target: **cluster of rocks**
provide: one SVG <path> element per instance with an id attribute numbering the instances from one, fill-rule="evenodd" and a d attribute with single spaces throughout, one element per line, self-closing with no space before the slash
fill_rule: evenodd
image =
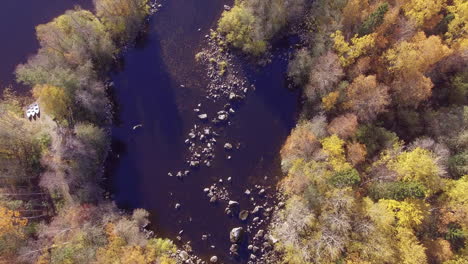
<path id="1" fill-rule="evenodd" d="M 208 187 L 203 190 L 206 194 L 209 199 L 210 203 L 216 203 L 219 201 L 225 201 L 229 200 L 229 194 L 226 188 L 222 186 L 218 186 L 217 183 L 215 183 L 212 185 L 208 188 Z"/>
<path id="2" fill-rule="evenodd" d="M 206 167 L 210 167 L 213 159 L 215 158 L 214 150 L 217 143 L 217 139 L 216 139 L 219 135 L 214 128 L 209 126 L 203 125 L 199 125 L 195 124 L 190 131 L 186 140 L 185 139 L 185 144 L 187 144 L 190 155 L 187 159 L 187 164 L 192 168 L 197 168 L 202 164 L 206 166 Z"/>
<path id="3" fill-rule="evenodd" d="M 207 93 L 206 98 L 217 104 L 221 103 L 217 111 L 204 111 L 200 103 L 193 109 L 195 113 L 197 122 L 190 130 L 185 141 L 189 154 L 186 160 L 187 170 L 181 170 L 174 173 L 169 173 L 170 176 L 183 177 L 189 175 L 191 170 L 196 169 L 202 166 L 210 167 L 215 159 L 215 147 L 219 142 L 223 148 L 227 159 L 231 159 L 231 153 L 240 146 L 221 139 L 222 128 L 231 124 L 231 120 L 241 102 L 245 99 L 249 91 L 255 89 L 253 85 L 249 84 L 241 68 L 237 66 L 236 58 L 229 52 L 220 50 L 217 42 L 221 36 L 211 37 L 207 34 L 208 44 L 198 59 L 206 66 L 209 83 L 207 87 Z M 271 263 L 274 256 L 273 246 L 278 241 L 266 231 L 274 211 L 284 205 L 280 202 L 276 206 L 271 205 L 277 201 L 273 196 L 269 186 L 256 185 L 244 191 L 249 204 L 242 207 L 238 201 L 232 200 L 224 182 L 231 182 L 231 178 L 219 179 L 210 186 L 203 189 L 210 203 L 216 204 L 221 203 L 226 204 L 225 211 L 226 215 L 238 219 L 240 225 L 230 230 L 229 235 L 230 246 L 229 253 L 234 257 L 239 256 L 241 247 L 249 253 L 247 263 L 253 264 L 258 263 Z M 177 252 L 177 257 L 184 263 L 218 263 L 218 256 L 211 256 L 207 262 L 191 255 L 191 248 L 186 246 L 183 250 Z M 181 209 L 181 204 L 176 204 L 174 209 Z M 201 240 L 207 240 L 209 235 L 203 235 Z"/>
<path id="4" fill-rule="evenodd" d="M 207 46 L 200 54 L 199 60 L 205 64 L 207 70 L 206 75 L 210 82 L 208 86 L 207 96 L 214 101 L 216 101 L 226 97 L 232 101 L 238 101 L 243 99 L 249 90 L 254 88 L 254 86 L 249 84 L 241 68 L 237 66 L 236 60 L 235 56 L 228 51 L 219 48 L 218 42 L 223 41 L 223 37 L 216 33 L 210 28 L 210 35 L 204 35 L 207 40 Z"/>
<path id="5" fill-rule="evenodd" d="M 193 254 L 193 252 L 189 244 L 186 244 L 182 250 L 177 250 L 177 252 L 171 256 L 179 261 L 178 262 L 178 263 L 195 264 L 207 264 L 207 262 L 205 261 Z M 217 263 L 215 262 L 210 262 L 213 263 Z M 216 260 L 217 262 L 217 257 Z"/>

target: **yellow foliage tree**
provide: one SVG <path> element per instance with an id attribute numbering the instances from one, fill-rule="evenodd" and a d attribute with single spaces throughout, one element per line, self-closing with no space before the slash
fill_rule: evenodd
<path id="1" fill-rule="evenodd" d="M 114 229 L 114 224 L 108 224 L 106 227 L 106 232 L 108 240 L 108 244 L 104 247 L 97 250 L 95 264 L 148 264 L 153 263 L 170 264 L 174 264 L 176 263 L 174 259 L 169 258 L 168 253 L 173 253 L 175 249 L 174 245 L 170 242 L 166 240 L 156 239 L 150 240 L 147 245 L 143 246 L 135 245 L 128 245 L 125 239 L 115 234 Z"/>
<path id="2" fill-rule="evenodd" d="M 64 89 L 49 85 L 38 85 L 34 87 L 33 92 L 34 97 L 39 101 L 40 105 L 44 112 L 52 117 L 62 121 L 66 120 L 70 113 L 71 101 L 70 96 L 66 93 Z"/>
<path id="3" fill-rule="evenodd" d="M 121 41 L 127 41 L 132 38 L 141 28 L 141 23 L 144 21 L 145 17 L 149 15 L 150 11 L 149 0 L 134 0 L 130 1 L 108 0 L 95 0 L 96 12 L 97 16 L 103 21 L 103 23 L 110 32 Z"/>
<path id="4" fill-rule="evenodd" d="M 448 30 L 445 35 L 448 42 L 452 44 L 452 47 L 464 49 L 468 49 L 468 1 L 464 0 L 454 0 L 452 5 L 447 7 L 447 10 L 453 15 L 453 19 L 450 22 L 448 26 Z"/>
<path id="5" fill-rule="evenodd" d="M 231 10 L 223 12 L 218 24 L 218 31 L 226 36 L 226 41 L 236 48 L 240 48 L 245 52 L 255 55 L 259 55 L 266 51 L 267 45 L 266 41 L 261 39 L 256 39 L 253 34 L 253 29 L 255 21 L 255 18 L 248 8 L 242 3 L 235 5 Z"/>
<path id="6" fill-rule="evenodd" d="M 350 40 L 350 43 L 346 41 L 344 37 L 342 32 L 339 30 L 331 35 L 334 41 L 334 48 L 338 54 L 341 63 L 343 67 L 353 64 L 356 59 L 360 56 L 365 54 L 367 52 L 373 47 L 375 46 L 375 40 L 377 35 L 378 34 L 374 33 L 360 37 L 356 35 Z"/>
<path id="7" fill-rule="evenodd" d="M 468 229 L 468 175 L 466 175 L 461 178 L 455 181 L 451 181 L 448 185 L 448 189 L 446 193 L 448 197 L 448 204 L 451 209 L 450 210 L 454 212 L 454 216 L 458 221 L 464 228 Z"/>
<path id="8" fill-rule="evenodd" d="M 401 180 L 406 181 L 417 181 L 422 183 L 429 189 L 429 193 L 433 193 L 441 188 L 441 180 L 439 176 L 439 169 L 431 152 L 427 150 L 418 147 L 412 151 L 408 152 L 404 152 L 397 156 L 397 158 L 393 160 L 389 163 L 389 168 L 397 172 Z"/>
<path id="9" fill-rule="evenodd" d="M 339 97 L 339 92 L 337 91 L 333 91 L 335 92 L 330 92 L 329 94 L 322 98 L 322 102 L 323 108 L 327 111 L 328 111 L 332 110 L 335 106 L 337 102 Z"/>
<path id="10" fill-rule="evenodd" d="M 27 224 L 27 219 L 20 216 L 20 213 L 17 211 L 11 210 L 0 205 L 0 263 L 3 263 L 2 261 L 7 260 L 11 257 L 14 257 L 14 254 L 25 237 L 24 228 Z M 4 263 L 13 263 L 9 261 Z"/>
<path id="11" fill-rule="evenodd" d="M 328 156 L 328 161 L 335 171 L 342 171 L 351 169 L 353 167 L 346 161 L 345 156 L 345 151 L 344 144 L 345 146 L 345 141 L 341 139 L 335 134 L 331 136 L 326 138 L 321 141 L 323 149 Z"/>
<path id="12" fill-rule="evenodd" d="M 398 227 L 410 229 L 415 228 L 421 224 L 424 217 L 424 215 L 419 205 L 413 202 L 407 201 L 398 201 L 392 200 L 382 199 L 378 202 L 386 206 L 387 210 L 393 213 L 396 222 L 396 226 Z"/>
<path id="13" fill-rule="evenodd" d="M 398 263 L 407 264 L 423 264 L 427 263 L 427 257 L 425 253 L 426 249 L 418 240 L 412 230 L 407 228 L 401 227 L 397 227 L 397 236 L 396 236 L 398 243 L 398 249 L 400 254 L 399 256 L 401 261 Z"/>
<path id="14" fill-rule="evenodd" d="M 437 36 L 426 37 L 425 32 L 418 32 L 411 40 L 410 42 L 406 41 L 401 42 L 393 48 L 388 50 L 385 55 L 385 58 L 389 61 L 390 65 L 389 69 L 396 72 L 418 71 L 424 73 L 433 65 L 445 57 L 451 54 L 450 48 L 442 43 L 442 40 Z"/>
<path id="15" fill-rule="evenodd" d="M 406 15 L 412 19 L 418 26 L 421 26 L 428 20 L 440 13 L 440 12 L 444 7 L 446 3 L 446 0 L 429 0 L 431 1 L 423 0 L 406 0 L 402 7 Z"/>
<path id="16" fill-rule="evenodd" d="M 426 37 L 425 32 L 419 32 L 414 36 L 410 42 L 406 41 L 401 42 L 393 48 L 388 50 L 384 56 L 389 63 L 389 69 L 395 74 L 395 80 L 392 87 L 400 104 L 416 106 L 422 101 L 430 97 L 433 85 L 431 80 L 424 75 L 433 65 L 452 53 L 452 50 L 447 46 L 443 44 L 441 39 L 437 36 Z"/>
<path id="17" fill-rule="evenodd" d="M 21 237 L 24 235 L 22 231 L 23 231 L 23 227 L 25 227 L 27 223 L 27 219 L 21 217 L 19 212 L 3 207 L 0 206 L 0 237 L 3 237 L 9 235 L 13 235 Z"/>

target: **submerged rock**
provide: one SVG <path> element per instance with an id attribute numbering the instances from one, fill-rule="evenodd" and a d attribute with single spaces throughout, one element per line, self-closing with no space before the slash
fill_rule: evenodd
<path id="1" fill-rule="evenodd" d="M 222 121 L 226 120 L 228 116 L 225 114 L 219 114 L 218 117 L 218 119 Z"/>
<path id="2" fill-rule="evenodd" d="M 236 243 L 240 242 L 243 232 L 243 228 L 241 227 L 235 227 L 237 228 L 233 228 L 230 233 L 230 240 L 232 243 Z"/>
<path id="3" fill-rule="evenodd" d="M 199 166 L 199 161 L 193 160 L 194 161 L 190 161 L 190 167 L 193 167 L 194 168 Z"/>
<path id="4" fill-rule="evenodd" d="M 236 244 L 232 244 L 230 248 L 230 252 L 235 255 L 239 254 L 238 253 L 239 246 Z"/>
<path id="5" fill-rule="evenodd" d="M 201 114 L 197 116 L 199 117 L 198 118 L 202 120 L 204 120 L 208 118 L 207 114 Z"/>
<path id="6" fill-rule="evenodd" d="M 188 260 L 189 258 L 189 254 L 185 251 L 181 251 L 179 254 L 180 258 L 184 261 Z"/>
<path id="7" fill-rule="evenodd" d="M 239 219 L 243 221 L 244 221 L 248 218 L 249 214 L 249 211 L 245 210 L 242 210 L 239 214 Z"/>
<path id="8" fill-rule="evenodd" d="M 210 262 L 212 263 L 216 263 L 218 260 L 217 256 L 213 256 L 210 258 Z"/>
<path id="9" fill-rule="evenodd" d="M 232 144 L 228 143 L 225 143 L 224 148 L 227 150 L 231 150 L 233 148 Z"/>

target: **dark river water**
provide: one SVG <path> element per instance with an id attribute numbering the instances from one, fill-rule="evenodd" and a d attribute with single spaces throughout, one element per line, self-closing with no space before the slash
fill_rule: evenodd
<path id="1" fill-rule="evenodd" d="M 200 102 L 204 111 L 210 112 L 209 107 L 217 107 L 204 100 L 207 82 L 203 66 L 195 61 L 194 57 L 206 44 L 204 37 L 216 23 L 227 1 L 217 0 L 172 0 L 162 2 L 163 6 L 150 21 L 147 39 L 124 55 L 124 68 L 113 77 L 118 108 L 118 122 L 113 131 L 114 166 L 110 171 L 112 192 L 118 205 L 123 208 L 144 208 L 150 211 L 153 225 L 157 234 L 174 239 L 182 229 L 182 243 L 190 241 L 196 254 L 206 259 L 215 254 L 225 263 L 236 262 L 229 255 L 229 231 L 235 226 L 245 226 L 241 221 L 224 213 L 225 204 L 211 204 L 203 189 L 222 179 L 232 178 L 232 183 L 224 183 L 231 199 L 239 202 L 242 209 L 253 210 L 252 206 L 244 192 L 247 188 L 251 190 L 256 183 L 273 187 L 281 175 L 278 151 L 294 124 L 298 95 L 287 90 L 285 80 L 286 64 L 284 60 L 277 58 L 270 64 L 264 67 L 248 67 L 249 79 L 256 87 L 256 91 L 250 93 L 231 120 L 231 125 L 224 128 L 215 150 L 216 156 L 211 168 L 203 167 L 192 172 L 183 181 L 167 176 L 167 172 L 185 168 L 184 159 L 188 153 L 184 141 L 194 123 L 200 123 L 194 110 Z M 224 142 L 230 142 L 234 145 L 240 144 L 240 149 L 233 151 L 231 160 L 225 159 Z M 181 204 L 180 211 L 173 208 L 177 202 Z M 139 124 L 144 126 L 133 131 L 132 127 Z M 202 235 L 208 235 L 209 240 L 202 240 Z M 237 262 L 246 263 L 245 256 Z"/>
<path id="2" fill-rule="evenodd" d="M 225 4 L 232 5 L 232 1 L 220 0 L 167 0 L 162 2 L 162 8 L 150 19 L 146 36 L 124 54 L 122 68 L 111 76 L 114 83 L 114 94 L 116 105 L 116 122 L 113 130 L 113 147 L 108 168 L 109 188 L 118 206 L 124 209 L 144 208 L 149 211 L 153 229 L 157 235 L 175 240 L 180 245 L 190 241 L 195 253 L 206 260 L 213 255 L 217 255 L 222 263 L 245 263 L 247 255 L 243 252 L 240 259 L 232 259 L 229 254 L 229 231 L 234 227 L 247 225 L 235 217 L 229 217 L 224 213 L 225 203 L 212 204 L 202 190 L 223 178 L 224 184 L 219 184 L 229 192 L 230 199 L 238 201 L 242 209 L 253 210 L 253 204 L 244 193 L 245 189 L 255 190 L 254 184 L 270 187 L 267 192 L 273 193 L 275 184 L 281 176 L 278 151 L 294 125 L 298 106 L 298 94 L 286 89 L 284 51 L 277 51 L 270 64 L 260 67 L 244 63 L 244 69 L 250 82 L 256 87 L 236 109 L 236 113 L 230 119 L 230 125 L 222 127 L 215 150 L 216 157 L 209 168 L 203 166 L 191 172 L 183 181 L 167 175 L 169 171 L 185 170 L 188 151 L 184 141 L 194 124 L 202 125 L 193 109 L 202 104 L 201 109 L 207 113 L 216 112 L 220 106 L 206 98 L 206 89 L 208 82 L 204 66 L 195 61 L 194 56 L 207 45 L 205 37 L 216 24 Z M 34 31 L 35 25 L 46 22 L 77 4 L 90 9 L 91 0 L 2 0 L 0 7 L 0 32 L 2 39 L 0 54 L 0 86 L 13 84 L 20 90 L 25 88 L 14 83 L 13 71 L 17 64 L 25 61 L 38 47 Z M 223 148 L 225 141 L 239 147 L 228 154 Z M 174 207 L 177 202 L 182 206 L 178 211 Z M 176 238 L 183 229 L 180 243 Z M 260 197 L 255 196 L 259 205 L 263 202 Z M 143 124 L 140 128 L 134 130 L 133 126 Z M 202 240 L 202 235 L 208 235 L 208 240 Z M 232 178 L 232 183 L 226 183 L 228 177 Z M 226 159 L 227 154 L 233 156 L 230 160 Z"/>

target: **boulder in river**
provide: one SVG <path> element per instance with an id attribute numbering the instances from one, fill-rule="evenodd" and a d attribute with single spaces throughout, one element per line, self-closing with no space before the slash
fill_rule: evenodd
<path id="1" fill-rule="evenodd" d="M 189 258 L 189 256 L 187 252 L 185 251 L 181 251 L 179 254 L 180 258 L 184 261 L 188 260 Z"/>
<path id="2" fill-rule="evenodd" d="M 228 118 L 227 114 L 222 113 L 224 114 L 219 114 L 218 117 L 219 120 L 223 121 L 227 119 Z"/>
<path id="3" fill-rule="evenodd" d="M 212 263 L 216 263 L 218 260 L 217 256 L 213 256 L 210 258 L 210 262 Z"/>
<path id="4" fill-rule="evenodd" d="M 230 240 L 232 243 L 236 243 L 240 242 L 241 238 L 243 234 L 243 228 L 241 227 L 235 227 L 237 228 L 233 228 L 230 233 Z"/>
<path id="5" fill-rule="evenodd" d="M 195 160 L 191 160 L 193 161 L 190 161 L 190 167 L 193 167 L 194 168 L 199 166 L 199 161 Z"/>
<path id="6" fill-rule="evenodd" d="M 207 114 L 201 114 L 197 116 L 199 117 L 198 118 L 202 120 L 208 119 L 206 118 L 208 117 Z"/>
<path id="7" fill-rule="evenodd" d="M 230 252 L 235 255 L 239 254 L 238 253 L 239 247 L 237 244 L 232 244 L 230 248 Z"/>
<path id="8" fill-rule="evenodd" d="M 242 210 L 239 214 L 239 219 L 243 221 L 244 221 L 248 218 L 249 214 L 249 211 L 247 210 Z"/>
<path id="9" fill-rule="evenodd" d="M 224 148 L 227 150 L 231 150 L 233 148 L 232 144 L 228 143 L 225 143 Z"/>

